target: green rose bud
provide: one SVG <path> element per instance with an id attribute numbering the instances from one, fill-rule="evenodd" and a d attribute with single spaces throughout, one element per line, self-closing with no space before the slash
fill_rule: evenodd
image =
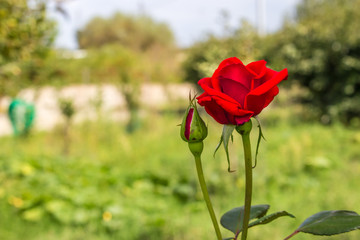
<path id="1" fill-rule="evenodd" d="M 246 122 L 241 125 L 236 126 L 236 128 L 235 128 L 238 133 L 242 135 L 245 135 L 250 133 L 252 129 L 252 123 L 251 118 L 250 120 Z"/>
<path id="2" fill-rule="evenodd" d="M 202 142 L 207 136 L 207 127 L 206 125 L 200 116 L 197 109 L 196 102 L 195 105 L 192 99 L 189 106 L 187 109 L 181 125 L 180 135 L 183 140 L 189 143 Z"/>

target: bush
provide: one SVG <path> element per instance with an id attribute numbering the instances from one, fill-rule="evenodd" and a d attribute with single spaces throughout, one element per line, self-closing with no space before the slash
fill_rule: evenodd
<path id="1" fill-rule="evenodd" d="M 360 86 L 360 33 L 354 29 L 360 29 L 360 0 L 305 0 L 298 7 L 295 22 L 286 24 L 282 30 L 268 38 L 268 49 L 263 53 L 265 58 L 273 65 L 288 68 L 291 81 L 299 84 L 309 90 L 309 94 L 302 98 L 302 102 L 310 105 L 318 112 L 318 116 L 327 122 L 333 119 L 338 119 L 348 124 L 352 119 L 360 116 L 359 96 Z"/>

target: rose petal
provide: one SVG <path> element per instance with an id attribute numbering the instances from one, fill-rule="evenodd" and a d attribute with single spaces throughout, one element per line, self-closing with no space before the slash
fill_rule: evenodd
<path id="1" fill-rule="evenodd" d="M 211 116 L 218 122 L 222 124 L 242 124 L 250 119 L 254 114 L 254 113 L 250 111 L 237 108 L 238 109 L 234 109 L 233 113 L 236 113 L 234 114 L 224 109 L 223 105 L 225 102 L 217 100 L 213 97 L 209 96 L 205 93 L 203 94 L 197 98 L 200 105 L 205 107 L 206 112 Z"/>
<path id="2" fill-rule="evenodd" d="M 239 83 L 243 85 L 249 92 L 251 88 L 251 82 L 255 75 L 254 74 L 249 72 L 246 67 L 242 64 L 233 64 L 223 68 L 219 73 L 218 80 L 221 87 L 222 87 L 222 79 L 229 79 Z M 212 81 L 215 82 L 215 80 Z"/>
<path id="3" fill-rule="evenodd" d="M 198 83 L 200 86 L 205 85 L 209 86 L 209 87 L 213 88 L 211 80 L 211 78 L 210 78 L 206 77 L 208 78 L 203 78 L 198 81 Z"/>
<path id="4" fill-rule="evenodd" d="M 243 109 L 239 103 L 238 104 L 234 104 L 225 100 L 224 99 L 217 96 L 211 96 L 214 101 L 227 112 L 231 114 L 232 115 L 239 116 L 246 115 L 250 113 L 253 114 L 251 111 Z"/>
<path id="5" fill-rule="evenodd" d="M 228 102 L 237 106 L 240 105 L 241 109 L 242 108 L 240 104 L 235 100 L 229 96 L 219 91 L 212 88 L 211 82 L 210 78 L 202 78 L 198 83 L 203 90 L 209 95 L 212 96 L 216 96 Z"/>
<path id="6" fill-rule="evenodd" d="M 229 96 L 222 93 L 213 89 L 212 89 L 205 85 L 203 85 L 201 86 L 208 95 L 226 112 L 232 115 L 239 115 L 239 110 L 242 110 L 243 108 L 237 101 L 233 99 Z"/>
<path id="7" fill-rule="evenodd" d="M 282 81 L 287 79 L 288 75 L 288 73 L 287 69 L 283 69 L 283 70 L 279 72 L 273 71 L 275 70 L 268 69 L 268 71 L 269 73 L 272 77 L 261 85 L 256 88 L 255 88 L 247 95 L 260 95 L 265 93 L 278 84 Z M 267 76 L 268 74 L 268 73 L 266 74 Z"/>
<path id="8" fill-rule="evenodd" d="M 225 112 L 211 97 L 205 95 L 207 94 L 205 93 L 197 97 L 199 105 L 204 106 L 205 109 L 207 113 L 211 116 L 218 122 L 221 124 L 229 124 L 230 121 Z"/>
<path id="9" fill-rule="evenodd" d="M 266 62 L 265 60 L 261 60 L 259 61 L 253 62 L 246 65 L 246 68 L 255 75 L 255 79 L 258 79 L 264 76 L 266 72 L 267 68 L 266 67 Z"/>
<path id="10" fill-rule="evenodd" d="M 265 69 L 265 74 L 261 77 L 262 78 L 254 79 L 252 89 L 253 90 L 257 88 L 266 82 L 270 80 L 276 75 L 280 72 L 278 72 L 268 68 Z"/>
<path id="11" fill-rule="evenodd" d="M 239 82 L 224 78 L 220 81 L 222 89 L 222 92 L 228 95 L 234 99 L 242 105 L 240 106 L 244 106 L 244 103 L 246 95 L 248 94 L 250 90 L 240 83 Z"/>
<path id="12" fill-rule="evenodd" d="M 228 58 L 224 60 L 220 63 L 218 68 L 215 71 L 213 75 L 214 77 L 217 73 L 217 72 L 221 70 L 225 67 L 229 65 L 236 64 L 241 64 L 243 65 L 242 61 L 239 59 L 235 57 L 230 57 L 232 58 Z"/>
<path id="13" fill-rule="evenodd" d="M 279 90 L 277 86 L 281 81 L 286 80 L 288 75 L 287 70 L 288 69 L 284 69 L 273 76 L 272 78 L 253 90 L 246 96 L 245 101 L 245 109 L 253 111 L 255 115 L 259 114 L 262 110 L 264 108 L 270 104 L 274 97 L 278 94 Z M 271 72 L 272 73 L 276 71 Z"/>
<path id="14" fill-rule="evenodd" d="M 249 120 L 253 115 L 253 113 L 249 114 L 251 113 L 241 116 L 237 116 L 233 117 L 235 118 L 236 125 L 240 125 L 248 121 L 249 121 Z"/>
<path id="15" fill-rule="evenodd" d="M 251 111 L 245 110 L 243 106 L 237 101 L 230 96 L 226 94 L 211 88 L 211 82 L 209 78 L 203 78 L 198 82 L 208 96 L 217 103 L 217 105 L 221 107 L 223 110 L 231 115 L 238 116 L 242 116 L 252 114 L 254 113 Z"/>
<path id="16" fill-rule="evenodd" d="M 275 86 L 267 92 L 261 95 L 251 95 L 247 96 L 247 109 L 253 111 L 255 116 L 259 114 L 263 109 L 269 105 L 277 94 L 278 94 L 279 90 L 277 86 Z"/>
<path id="17" fill-rule="evenodd" d="M 218 68 L 217 68 L 212 76 L 212 81 L 214 89 L 221 91 L 221 88 L 218 77 L 220 73 L 221 70 L 227 66 L 235 64 L 238 64 L 243 65 L 242 61 L 235 57 L 231 57 L 231 58 L 226 59 L 221 62 Z"/>
<path id="18" fill-rule="evenodd" d="M 190 108 L 188 114 L 186 118 L 185 127 L 185 132 L 184 134 L 186 139 L 189 140 L 190 134 L 191 123 L 193 118 L 194 108 Z"/>
<path id="19" fill-rule="evenodd" d="M 211 78 L 203 78 L 198 82 L 205 92 L 197 98 L 200 105 L 204 106 L 206 111 L 217 121 L 222 124 L 234 124 L 239 125 L 249 120 L 252 116 L 260 113 L 264 108 L 270 104 L 279 91 L 277 85 L 288 77 L 287 68 L 279 72 L 266 68 L 266 61 L 263 60 L 251 63 L 245 66 L 239 59 L 234 57 L 226 59 L 221 62 Z"/>

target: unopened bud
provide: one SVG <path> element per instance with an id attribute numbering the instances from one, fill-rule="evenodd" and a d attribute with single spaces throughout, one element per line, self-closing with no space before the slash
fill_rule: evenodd
<path id="1" fill-rule="evenodd" d="M 183 140 L 190 143 L 199 142 L 203 141 L 207 136 L 207 127 L 205 123 L 200 116 L 198 112 L 196 104 L 195 105 L 191 99 L 189 107 L 187 109 L 184 117 L 181 126 L 180 134 Z"/>
<path id="2" fill-rule="evenodd" d="M 241 125 L 237 125 L 236 128 L 235 128 L 238 133 L 242 135 L 245 135 L 250 133 L 252 129 L 252 123 L 251 118 L 249 121 L 244 123 Z"/>

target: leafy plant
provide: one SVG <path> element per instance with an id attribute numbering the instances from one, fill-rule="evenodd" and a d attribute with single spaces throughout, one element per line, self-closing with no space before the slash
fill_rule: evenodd
<path id="1" fill-rule="evenodd" d="M 263 53 L 265 58 L 274 66 L 282 67 L 286 65 L 295 82 L 301 85 L 310 94 L 306 94 L 301 98 L 302 102 L 309 105 L 317 111 L 318 118 L 321 118 L 323 123 L 328 123 L 335 119 L 340 119 L 343 123 L 349 124 L 360 115 L 360 107 L 355 103 L 359 101 L 360 82 L 358 77 L 360 69 L 360 50 L 359 46 L 360 40 L 360 34 L 353 30 L 359 28 L 360 18 L 359 10 L 360 2 L 356 0 L 331 0 L 327 1 L 321 0 L 304 0 L 299 4 L 294 21 L 286 23 L 281 31 L 280 31 L 264 40 L 268 48 Z"/>
<path id="2" fill-rule="evenodd" d="M 93 19 L 82 29 L 77 32 L 77 37 L 80 48 L 84 49 L 91 48 L 98 48 L 110 44 L 114 45 L 115 44 L 138 51 L 145 51 L 158 45 L 164 47 L 172 47 L 174 44 L 174 38 L 172 32 L 166 24 L 162 23 L 158 23 L 146 15 L 136 16 L 127 15 L 122 13 L 116 13 L 111 17 L 106 19 L 106 18 L 97 17 Z"/>
<path id="3" fill-rule="evenodd" d="M 215 150 L 216 153 L 220 145 L 224 146 L 228 165 L 228 169 L 230 173 L 229 140 L 233 138 L 234 130 L 241 135 L 244 155 L 244 177 L 245 181 L 244 196 L 244 206 L 231 209 L 222 216 L 220 222 L 227 229 L 233 232 L 234 236 L 225 240 L 237 240 L 241 235 L 241 240 L 246 240 L 248 235 L 248 229 L 254 226 L 269 223 L 282 216 L 295 217 L 286 211 L 277 212 L 266 216 L 269 205 L 252 205 L 253 177 L 253 170 L 257 165 L 257 157 L 260 141 L 264 138 L 258 116 L 272 101 L 279 92 L 277 85 L 288 77 L 288 70 L 284 69 L 278 72 L 268 68 L 263 60 L 250 63 L 246 65 L 236 57 L 232 57 L 223 60 L 215 70 L 211 77 L 200 79 L 198 84 L 205 91 L 196 98 L 199 105 L 204 106 L 207 113 L 223 127 L 219 143 Z M 207 136 L 208 130 L 206 125 L 198 113 L 195 100 L 189 97 L 189 106 L 184 115 L 180 130 L 180 136 L 188 145 L 190 151 L 194 157 L 199 182 L 208 211 L 218 240 L 224 240 L 221 233 L 208 191 L 202 168 L 201 157 L 204 147 L 203 141 Z M 289 239 L 300 232 L 310 233 L 316 235 L 334 235 L 354 230 L 360 229 L 360 217 L 356 212 L 340 210 L 333 211 L 322 211 L 308 218 L 291 234 L 284 239 Z M 255 156 L 255 165 L 253 161 L 250 134 L 252 130 L 252 117 L 258 121 L 259 132 Z"/>
<path id="4" fill-rule="evenodd" d="M 14 96 L 18 90 L 34 82 L 38 73 L 38 67 L 42 65 L 42 62 L 49 52 L 55 37 L 55 25 L 53 21 L 49 20 L 46 16 L 46 5 L 44 1 L 37 1 L 30 3 L 26 0 L 8 0 L 0 2 L 0 10 L 1 8 L 0 20 L 0 98 L 6 94 Z"/>
<path id="5" fill-rule="evenodd" d="M 63 152 L 66 156 L 67 155 L 69 154 L 70 146 L 70 140 L 71 142 L 70 135 L 70 129 L 73 118 L 74 115 L 76 111 L 73 100 L 69 99 L 61 98 L 58 101 L 61 114 L 63 115 L 65 122 L 64 121 L 63 137 L 64 143 L 63 148 Z"/>

